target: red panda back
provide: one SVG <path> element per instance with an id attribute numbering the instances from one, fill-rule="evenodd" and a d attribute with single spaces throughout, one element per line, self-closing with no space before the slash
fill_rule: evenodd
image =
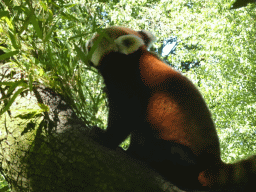
<path id="1" fill-rule="evenodd" d="M 148 85 L 151 89 L 151 94 L 147 106 L 147 112 L 146 117 L 153 128 L 159 131 L 159 139 L 175 141 L 183 145 L 189 146 L 195 154 L 199 154 L 207 148 L 207 147 L 214 146 L 215 150 L 210 152 L 219 158 L 220 154 L 218 137 L 209 111 L 204 100 L 199 92 L 192 83 L 183 75 L 164 63 L 148 51 L 144 51 L 140 59 L 140 69 L 141 77 L 145 85 Z"/>

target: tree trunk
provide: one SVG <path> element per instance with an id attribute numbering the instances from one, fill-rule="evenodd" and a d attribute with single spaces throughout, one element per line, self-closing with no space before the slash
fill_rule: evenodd
<path id="1" fill-rule="evenodd" d="M 33 94 L 19 98 L 10 111 L 9 115 L 5 113 L 0 119 L 1 125 L 1 132 L 6 134 L 1 136 L 1 151 L 0 155 L 1 167 L 1 171 L 4 175 L 6 179 L 11 185 L 13 191 L 22 192 L 20 191 L 50 192 L 54 191 L 63 192 L 78 192 L 109 191 L 113 192 L 118 191 L 182 191 L 166 181 L 142 162 L 132 159 L 121 150 L 114 151 L 104 147 L 95 142 L 89 137 L 90 127 L 88 127 L 77 117 L 73 111 L 64 100 L 62 96 L 55 93 L 51 90 L 42 86 L 34 85 Z M 34 108 L 36 103 L 42 103 L 49 107 L 48 112 L 42 112 L 31 117 L 31 113 L 25 115 L 16 113 L 17 109 Z"/>

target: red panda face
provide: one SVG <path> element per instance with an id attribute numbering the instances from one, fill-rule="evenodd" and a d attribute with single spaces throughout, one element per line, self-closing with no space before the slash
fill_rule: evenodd
<path id="1" fill-rule="evenodd" d="M 98 66 L 103 56 L 111 52 L 117 52 L 122 53 L 127 55 L 132 53 L 138 50 L 141 46 L 146 46 L 144 47 L 149 48 L 155 40 L 155 37 L 149 32 L 143 30 L 141 31 L 135 31 L 131 29 L 125 27 L 121 27 L 113 26 L 103 30 L 103 32 L 99 34 L 97 34 L 88 42 L 87 47 L 87 54 L 91 51 L 93 51 L 92 55 L 91 60 L 94 66 Z"/>

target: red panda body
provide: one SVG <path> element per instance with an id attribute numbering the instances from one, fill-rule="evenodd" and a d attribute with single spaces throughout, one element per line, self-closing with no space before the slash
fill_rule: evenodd
<path id="1" fill-rule="evenodd" d="M 146 162 L 166 178 L 182 189 L 189 190 L 228 189 L 235 187 L 241 191 L 252 184 L 253 179 L 256 179 L 256 157 L 254 157 L 248 162 L 251 166 L 242 166 L 243 162 L 232 165 L 224 164 L 220 158 L 220 150 L 218 137 L 215 128 L 210 112 L 203 98 L 191 81 L 181 74 L 161 61 L 158 57 L 146 50 L 150 45 L 153 38 L 151 34 L 143 31 L 137 32 L 127 28 L 119 27 L 112 27 L 105 29 L 105 32 L 113 41 L 108 44 L 107 40 L 102 39 L 93 55 L 92 60 L 102 75 L 108 91 L 109 109 L 108 128 L 103 134 L 99 135 L 99 141 L 106 146 L 112 148 L 116 147 L 131 133 L 131 143 L 127 152 L 132 155 Z M 94 43 L 100 36 L 96 36 L 90 43 Z M 241 168 L 247 170 L 239 170 Z"/>

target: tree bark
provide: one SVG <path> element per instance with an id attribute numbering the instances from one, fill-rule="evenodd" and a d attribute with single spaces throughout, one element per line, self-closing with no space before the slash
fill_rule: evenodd
<path id="1" fill-rule="evenodd" d="M 78 192 L 109 191 L 113 192 L 118 191 L 157 191 L 182 192 L 178 188 L 166 181 L 158 174 L 146 166 L 143 162 L 133 159 L 127 155 L 121 149 L 115 151 L 104 147 L 95 142 L 89 137 L 90 133 L 91 127 L 85 126 L 84 122 L 79 119 L 69 105 L 65 101 L 62 96 L 55 93 L 50 89 L 39 85 L 34 85 L 33 94 L 21 98 L 28 101 L 27 108 L 32 103 L 43 103 L 49 107 L 49 111 L 42 113 L 39 125 L 34 123 L 30 118 L 25 118 L 25 124 L 6 124 L 1 130 L 5 130 L 5 137 L 1 137 L 1 151 L 0 155 L 1 165 L 1 173 L 3 173 L 6 179 L 11 185 L 13 191 L 22 192 L 20 191 L 50 192 L 54 191 L 63 192 Z M 10 121 L 15 122 L 14 112 L 11 111 L 12 117 L 5 122 Z"/>

